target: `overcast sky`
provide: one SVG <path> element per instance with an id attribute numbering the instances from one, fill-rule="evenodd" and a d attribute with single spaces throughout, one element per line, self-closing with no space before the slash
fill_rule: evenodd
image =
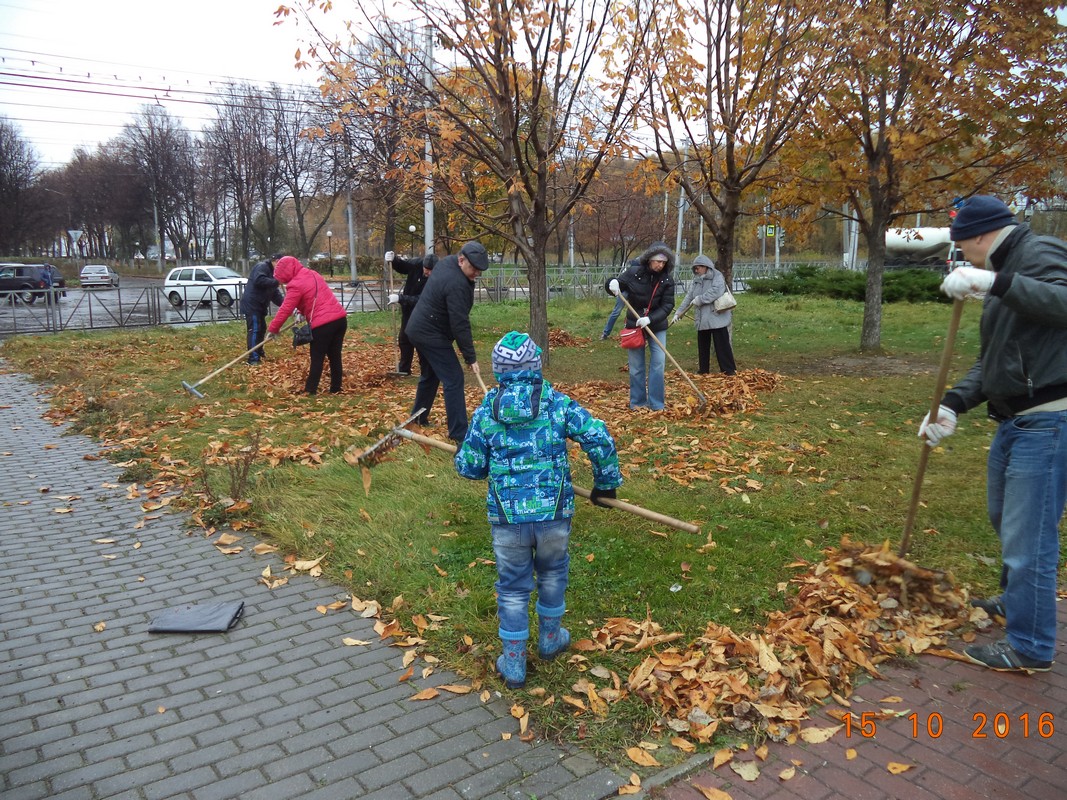
<path id="1" fill-rule="evenodd" d="M 159 103 L 193 130 L 199 130 L 212 113 L 201 101 L 221 82 L 236 78 L 256 85 L 314 83 L 314 72 L 293 69 L 294 53 L 301 46 L 299 30 L 291 23 L 275 26 L 273 13 L 281 0 L 181 0 L 177 3 L 146 0 L 0 0 L 0 115 L 12 121 L 36 150 L 45 168 L 63 166 L 78 146 L 89 149 L 118 135 L 144 104 Z"/>

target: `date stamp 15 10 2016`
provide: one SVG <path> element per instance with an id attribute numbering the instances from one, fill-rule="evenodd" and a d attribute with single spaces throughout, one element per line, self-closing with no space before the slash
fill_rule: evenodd
<path id="1" fill-rule="evenodd" d="M 1051 738 L 1055 732 L 1055 722 L 1053 713 L 1047 712 L 1032 714 L 1025 712 L 1013 715 L 1002 712 L 987 713 L 975 712 L 969 724 L 970 738 L 985 739 L 989 738 L 1004 739 L 1010 736 L 1025 738 L 1037 737 L 1045 739 Z M 912 713 L 905 716 L 910 723 L 910 734 L 912 738 L 928 737 L 934 739 L 940 738 L 945 732 L 946 723 L 942 714 L 937 711 L 925 714 Z M 876 737 L 879 720 L 884 720 L 886 715 L 876 712 L 863 712 L 858 714 L 849 713 L 842 715 L 846 737 L 858 736 L 865 738 Z"/>

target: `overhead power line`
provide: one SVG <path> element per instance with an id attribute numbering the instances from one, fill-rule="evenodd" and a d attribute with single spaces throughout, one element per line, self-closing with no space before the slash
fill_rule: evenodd
<path id="1" fill-rule="evenodd" d="M 292 110 L 305 107 L 317 97 L 312 84 L 272 81 L 265 86 L 261 81 L 233 76 L 218 76 L 186 71 L 167 71 L 163 75 L 159 69 L 87 58 L 75 58 L 45 51 L 0 46 L 0 114 L 17 123 L 83 128 L 111 128 L 117 131 L 136 118 L 136 111 L 99 107 L 74 107 L 70 99 L 80 96 L 95 104 L 111 100 L 110 105 L 132 101 L 160 105 L 176 103 L 189 110 L 199 108 L 209 113 L 180 113 L 187 126 L 201 128 L 215 119 L 208 109 L 244 109 L 264 103 Z M 19 114 L 10 111 L 23 108 L 52 109 L 58 113 L 56 119 L 41 119 L 41 113 Z M 113 125 L 93 119 L 101 114 L 123 114 L 127 121 Z M 23 98 L 55 95 L 55 103 L 24 103 Z M 41 143 L 57 144 L 66 140 L 36 135 Z M 270 93 L 273 86 L 278 88 L 280 97 Z M 81 145 L 71 141 L 71 149 Z M 295 96 L 307 92 L 307 98 Z"/>

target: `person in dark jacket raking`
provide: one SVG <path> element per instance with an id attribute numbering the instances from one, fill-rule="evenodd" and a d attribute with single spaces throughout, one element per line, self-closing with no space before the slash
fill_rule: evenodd
<path id="1" fill-rule="evenodd" d="M 281 258 L 283 254 L 277 253 L 266 260 L 259 262 L 252 268 L 247 282 L 242 291 L 240 303 L 240 310 L 245 317 L 247 336 L 247 349 L 251 350 L 246 361 L 251 365 L 259 364 L 263 356 L 262 345 L 267 332 L 266 318 L 271 302 L 280 307 L 284 300 L 280 288 L 280 282 L 274 277 L 274 262 Z"/>
<path id="2" fill-rule="evenodd" d="M 384 259 L 392 264 L 392 269 L 398 273 L 406 276 L 405 284 L 401 292 L 389 294 L 389 304 L 399 304 L 401 311 L 401 323 L 398 337 L 399 361 L 397 367 L 397 372 L 404 375 L 410 375 L 415 348 L 407 334 L 406 330 L 410 317 L 430 275 L 438 260 L 436 254 L 428 253 L 421 259 L 407 259 L 396 257 L 394 251 L 387 251 Z M 422 365 L 420 360 L 420 373 Z"/>
<path id="3" fill-rule="evenodd" d="M 1067 242 L 1033 233 L 1027 224 L 1018 224 L 1008 205 L 991 196 L 974 196 L 962 206 L 949 233 L 973 267 L 958 267 L 943 280 L 941 291 L 959 301 L 972 294 L 984 294 L 979 357 L 963 379 L 945 393 L 934 421 L 926 413 L 918 433 L 933 447 L 955 431 L 958 415 L 986 402 L 989 415 L 998 425 L 989 448 L 987 468 L 987 511 L 1000 542 L 1002 565 L 999 597 L 972 599 L 972 604 L 1005 621 L 1006 637 L 990 644 L 966 646 L 964 653 L 970 661 L 996 671 L 1033 673 L 1050 670 L 1056 646 L 1059 527 L 1067 501 Z"/>
<path id="4" fill-rule="evenodd" d="M 630 388 L 629 405 L 631 409 L 648 408 L 655 411 L 662 410 L 665 404 L 665 355 L 668 321 L 675 302 L 675 283 L 672 275 L 675 264 L 674 254 L 663 242 L 656 242 L 638 258 L 638 265 L 630 267 L 616 278 L 607 281 L 606 290 L 617 298 L 621 290 L 633 308 L 640 316 L 636 317 L 627 309 L 626 326 L 644 329 L 646 338 L 644 347 L 627 350 L 630 376 Z M 663 347 L 652 345 L 648 336 L 655 336 Z M 645 354 L 648 350 L 647 381 Z"/>
<path id="5" fill-rule="evenodd" d="M 465 244 L 457 255 L 449 255 L 438 261 L 429 278 L 408 323 L 407 332 L 419 355 L 422 372 L 416 391 L 412 413 L 425 408 L 425 413 L 416 421 L 425 425 L 439 386 L 443 392 L 449 439 L 461 443 L 469 429 L 464 393 L 464 372 L 453 346 L 454 341 L 472 372 L 480 374 L 470 322 L 470 312 L 473 305 L 475 282 L 489 264 L 487 251 L 478 241 L 470 241 Z"/>

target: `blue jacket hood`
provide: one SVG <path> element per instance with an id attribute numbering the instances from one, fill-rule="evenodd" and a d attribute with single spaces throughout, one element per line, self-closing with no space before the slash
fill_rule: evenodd
<path id="1" fill-rule="evenodd" d="M 531 420 L 537 417 L 545 384 L 541 372 L 534 370 L 518 370 L 502 374 L 499 378 L 500 384 L 491 399 L 493 418 L 505 425 Z"/>

